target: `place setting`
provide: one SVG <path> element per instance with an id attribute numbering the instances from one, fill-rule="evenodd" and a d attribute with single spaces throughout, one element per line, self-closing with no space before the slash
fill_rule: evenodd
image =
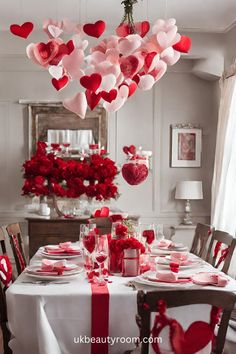
<path id="1" fill-rule="evenodd" d="M 78 257 L 82 255 L 81 247 L 80 246 L 79 242 L 73 242 L 75 243 L 69 242 L 62 242 L 64 243 L 60 243 L 57 245 L 47 245 L 41 248 L 39 252 L 42 257 L 44 257 L 54 259 L 73 259 Z"/>

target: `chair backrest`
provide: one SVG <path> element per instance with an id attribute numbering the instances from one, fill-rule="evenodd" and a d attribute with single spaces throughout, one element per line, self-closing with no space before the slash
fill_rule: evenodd
<path id="1" fill-rule="evenodd" d="M 109 217 L 96 217 L 98 218 L 93 218 L 89 219 L 89 223 L 94 224 L 92 223 L 96 224 L 97 228 L 99 231 L 99 235 L 108 234 L 112 233 L 111 232 L 112 223 Z"/>
<path id="2" fill-rule="evenodd" d="M 24 269 L 25 269 L 27 262 L 26 264 L 26 259 L 23 246 L 22 234 L 21 231 L 20 226 L 18 223 L 14 223 L 7 226 L 6 228 L 9 238 L 10 243 L 13 253 L 16 264 L 17 272 L 19 276 Z"/>
<path id="3" fill-rule="evenodd" d="M 141 354 L 149 354 L 149 344 L 147 340 L 142 341 L 142 338 L 150 338 L 150 321 L 152 312 L 157 312 L 157 307 L 158 301 L 163 300 L 167 303 L 167 312 L 169 308 L 197 304 L 208 304 L 222 309 L 222 314 L 216 340 L 214 353 L 219 354 L 223 352 L 225 340 L 228 324 L 232 310 L 236 301 L 236 294 L 231 292 L 212 290 L 180 290 L 145 292 L 139 290 L 137 298 L 138 310 L 137 322 L 140 328 L 140 339 L 142 342 Z"/>
<path id="4" fill-rule="evenodd" d="M 235 238 L 228 233 L 223 231 L 215 230 L 212 235 L 211 242 L 210 242 L 207 254 L 206 261 L 213 265 L 214 267 L 218 268 L 218 266 L 222 263 L 224 263 L 222 269 L 222 271 L 226 273 L 227 274 L 230 264 L 231 260 L 236 244 L 236 238 Z M 224 248 L 223 253 L 220 250 L 221 243 L 227 246 L 228 247 Z M 222 255 L 218 261 L 217 255 L 220 251 Z M 217 249 L 218 247 L 218 251 L 217 253 Z M 214 249 L 212 248 L 215 247 Z"/>
<path id="5" fill-rule="evenodd" d="M 0 242 L 2 254 L 6 254 L 6 248 L 5 241 L 5 237 L 3 229 L 0 227 Z"/>
<path id="6" fill-rule="evenodd" d="M 190 252 L 202 258 L 206 248 L 206 245 L 212 233 L 212 229 L 210 225 L 209 225 L 198 223 L 196 226 L 195 233 L 192 245 Z"/>

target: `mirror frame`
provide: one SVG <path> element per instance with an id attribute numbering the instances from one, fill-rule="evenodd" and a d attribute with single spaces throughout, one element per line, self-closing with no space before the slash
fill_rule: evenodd
<path id="1" fill-rule="evenodd" d="M 103 107 L 99 106 L 92 111 L 87 109 L 86 118 L 82 119 L 75 114 L 66 109 L 62 104 L 62 102 L 36 101 L 30 101 L 20 100 L 19 103 L 24 104 L 28 106 L 29 150 L 29 156 L 35 153 L 38 140 L 46 141 L 46 133 L 48 129 L 77 129 L 81 130 L 86 129 L 92 129 L 95 143 L 100 143 L 107 150 L 108 138 L 108 124 L 107 113 Z"/>

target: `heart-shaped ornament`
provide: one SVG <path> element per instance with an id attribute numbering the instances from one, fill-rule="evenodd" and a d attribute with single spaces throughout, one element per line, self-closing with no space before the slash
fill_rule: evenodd
<path id="1" fill-rule="evenodd" d="M 80 82 L 82 86 L 91 91 L 96 92 L 99 87 L 100 87 L 102 80 L 102 76 L 99 74 L 95 73 L 90 76 L 85 76 L 81 77 Z"/>
<path id="2" fill-rule="evenodd" d="M 114 87 L 116 83 L 116 79 L 115 75 L 111 74 L 107 75 L 106 75 L 102 77 L 102 80 L 99 90 L 103 91 L 107 91 L 107 92 L 114 88 Z"/>
<path id="3" fill-rule="evenodd" d="M 69 99 L 65 99 L 63 102 L 63 106 L 70 111 L 74 113 L 80 117 L 80 118 L 84 119 L 86 114 L 87 106 L 87 101 L 86 96 L 84 92 L 78 92 L 74 97 Z"/>
<path id="4" fill-rule="evenodd" d="M 190 37 L 186 36 L 181 36 L 181 37 L 180 41 L 173 46 L 173 48 L 177 51 L 184 53 L 188 53 L 191 48 L 191 41 Z"/>
<path id="5" fill-rule="evenodd" d="M 92 111 L 99 103 L 101 98 L 101 93 L 95 94 L 97 93 L 87 90 L 86 91 L 86 96 L 88 105 Z"/>
<path id="6" fill-rule="evenodd" d="M 121 37 L 125 37 L 131 34 L 131 29 L 129 24 L 125 24 L 125 23 L 120 25 L 116 28 L 116 32 L 117 36 Z"/>
<path id="7" fill-rule="evenodd" d="M 105 30 L 106 26 L 106 23 L 104 21 L 100 20 L 93 24 L 94 23 L 90 23 L 86 24 L 83 26 L 83 31 L 88 35 L 93 37 L 98 38 L 102 35 Z"/>
<path id="8" fill-rule="evenodd" d="M 11 33 L 17 36 L 21 37 L 25 39 L 27 39 L 30 34 L 33 30 L 34 26 L 32 22 L 26 22 L 21 25 L 16 24 L 12 24 L 10 27 L 10 29 Z"/>
<path id="9" fill-rule="evenodd" d="M 117 95 L 117 90 L 115 89 L 110 90 L 109 92 L 103 91 L 101 92 L 101 96 L 105 101 L 110 103 L 116 99 Z"/>
<path id="10" fill-rule="evenodd" d="M 75 47 L 79 49 L 82 49 L 84 52 L 88 46 L 89 42 L 86 40 L 82 40 L 80 35 L 79 34 L 75 34 L 72 38 L 72 40 L 74 44 Z"/>
<path id="11" fill-rule="evenodd" d="M 66 87 L 69 82 L 69 80 L 68 76 L 64 75 L 64 76 L 57 80 L 56 78 L 53 78 L 52 81 L 53 86 L 55 87 L 57 91 L 59 91 L 64 88 Z"/>
<path id="12" fill-rule="evenodd" d="M 142 38 L 146 36 L 145 35 L 149 32 L 150 28 L 150 23 L 148 21 L 145 21 L 141 22 L 135 23 L 135 28 L 137 32 Z"/>
<path id="13" fill-rule="evenodd" d="M 40 65 L 45 66 L 52 62 L 53 58 L 54 58 L 58 55 L 59 49 L 59 44 L 54 40 L 52 40 L 47 43 L 39 43 L 34 46 L 34 56 Z M 50 64 L 53 65 L 55 64 Z"/>
<path id="14" fill-rule="evenodd" d="M 167 47 L 161 54 L 161 59 L 169 65 L 174 65 L 180 58 L 180 52 L 177 51 L 172 48 L 174 47 Z"/>
<path id="15" fill-rule="evenodd" d="M 142 90 L 147 91 L 145 90 L 150 90 L 153 86 L 155 82 L 155 80 L 153 76 L 149 74 L 141 76 L 140 77 L 140 81 L 139 79 L 138 87 Z"/>
<path id="16" fill-rule="evenodd" d="M 153 70 L 157 64 L 159 60 L 159 54 L 158 54 L 155 52 L 150 52 L 152 53 L 148 53 L 145 57 L 145 64 L 144 69 L 147 73 Z"/>
<path id="17" fill-rule="evenodd" d="M 148 169 L 145 164 L 126 163 L 128 164 L 124 164 L 122 168 L 122 175 L 124 179 L 125 179 L 127 183 L 133 186 L 134 185 L 138 185 L 145 181 L 148 176 Z"/>
<path id="18" fill-rule="evenodd" d="M 136 73 L 138 69 L 139 65 L 139 61 L 137 57 L 133 55 L 131 55 L 127 57 L 121 57 L 120 64 L 120 68 L 125 78 L 132 78 Z"/>
<path id="19" fill-rule="evenodd" d="M 59 79 L 62 77 L 63 72 L 63 68 L 60 66 L 56 66 L 52 65 L 54 66 L 50 66 L 48 70 L 49 70 L 50 75 L 54 78 L 58 80 Z"/>
<path id="20" fill-rule="evenodd" d="M 12 267 L 9 259 L 8 256 L 2 255 L 0 255 L 0 281 L 6 286 L 10 285 L 9 284 L 12 280 Z"/>
<path id="21" fill-rule="evenodd" d="M 84 60 L 84 54 L 83 50 L 75 48 L 71 54 L 69 55 L 65 55 L 62 60 L 62 64 L 67 72 L 73 80 L 76 79 L 80 79 L 81 77 L 81 66 Z"/>
<path id="22" fill-rule="evenodd" d="M 148 73 L 153 76 L 155 80 L 156 81 L 160 80 L 160 78 L 164 75 L 167 70 L 167 65 L 163 60 L 159 60 L 154 70 L 152 72 Z"/>
<path id="23" fill-rule="evenodd" d="M 132 35 L 128 37 L 120 39 L 119 44 L 119 50 L 122 55 L 127 56 L 131 55 L 132 54 L 139 48 L 141 44 L 141 40 L 139 36 Z"/>
<path id="24" fill-rule="evenodd" d="M 49 33 L 50 33 L 53 38 L 58 38 L 63 32 L 64 31 L 60 28 L 54 25 L 49 25 L 48 28 Z"/>

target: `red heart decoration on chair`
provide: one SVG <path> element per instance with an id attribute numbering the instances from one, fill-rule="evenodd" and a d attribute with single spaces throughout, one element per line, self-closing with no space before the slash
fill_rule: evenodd
<path id="1" fill-rule="evenodd" d="M 173 46 L 174 49 L 180 52 L 184 53 L 188 53 L 191 47 L 191 41 L 190 37 L 186 36 L 181 36 L 181 37 L 180 41 Z"/>
<path id="2" fill-rule="evenodd" d="M 6 286 L 8 286 L 12 279 L 12 267 L 9 259 L 8 256 L 3 255 L 1 256 L 0 257 L 0 281 Z"/>
<path id="3" fill-rule="evenodd" d="M 126 163 L 128 164 L 124 164 L 122 168 L 122 175 L 128 184 L 133 185 L 137 185 L 145 181 L 148 175 L 148 169 L 145 164 L 140 164 Z"/>
<path id="4" fill-rule="evenodd" d="M 106 101 L 110 103 L 114 100 L 116 99 L 117 95 L 117 90 L 115 89 L 110 90 L 109 92 L 103 91 L 101 93 L 102 98 Z"/>
<path id="5" fill-rule="evenodd" d="M 100 20 L 95 23 L 94 24 L 90 23 L 84 25 L 83 27 L 83 31 L 88 35 L 93 37 L 98 38 L 102 35 L 105 30 L 106 26 L 106 23 L 104 21 Z"/>
<path id="6" fill-rule="evenodd" d="M 30 34 L 33 30 L 34 26 L 33 23 L 29 22 L 26 22 L 21 25 L 16 24 L 12 24 L 10 27 L 10 29 L 11 33 L 17 36 L 22 37 L 22 38 L 27 39 Z"/>
<path id="7" fill-rule="evenodd" d="M 54 78 L 52 80 L 53 87 L 54 86 L 58 92 L 60 90 L 62 89 L 67 85 L 69 80 L 68 76 L 64 75 L 66 76 L 64 76 L 61 78 L 57 80 L 58 79 Z"/>
<path id="8" fill-rule="evenodd" d="M 127 57 L 122 57 L 121 60 L 120 67 L 121 71 L 127 79 L 128 78 L 132 78 L 135 74 L 139 66 L 139 61 L 137 57 L 133 55 L 131 55 Z"/>
<path id="9" fill-rule="evenodd" d="M 97 106 L 100 101 L 101 97 L 101 93 L 95 94 L 97 93 L 87 90 L 86 91 L 86 96 L 88 105 L 92 111 L 96 106 Z"/>
<path id="10" fill-rule="evenodd" d="M 102 81 L 102 78 L 100 74 L 95 73 L 90 76 L 85 76 L 81 77 L 80 82 L 82 86 L 91 91 L 96 92 L 97 90 L 100 86 Z"/>
<path id="11" fill-rule="evenodd" d="M 176 320 L 175 322 L 172 331 L 171 339 L 171 343 L 173 350 L 176 354 L 193 354 L 198 352 L 202 349 L 205 348 L 214 337 L 214 333 L 212 327 L 208 323 L 201 321 L 197 321 L 191 324 L 185 332 L 180 324 Z"/>

